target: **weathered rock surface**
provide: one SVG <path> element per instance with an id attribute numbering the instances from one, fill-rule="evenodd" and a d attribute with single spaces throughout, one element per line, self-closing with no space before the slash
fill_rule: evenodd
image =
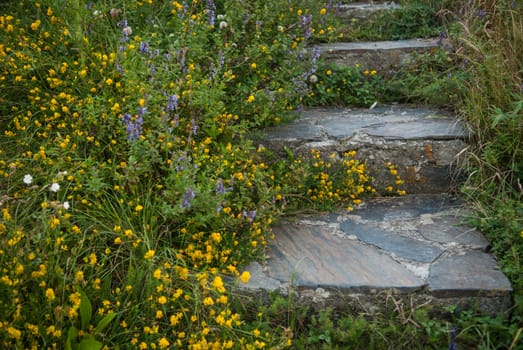
<path id="1" fill-rule="evenodd" d="M 401 7 L 393 1 L 389 1 L 387 2 L 376 2 L 370 3 L 360 2 L 356 2 L 348 4 L 341 4 L 337 5 L 335 9 L 336 15 L 339 19 L 347 23 L 350 23 L 355 20 L 361 23 L 362 22 L 369 21 L 375 18 L 380 12 L 385 11 L 397 10 Z"/>
<path id="2" fill-rule="evenodd" d="M 341 212 L 312 216 L 305 216 L 292 221 L 287 221 L 274 228 L 275 240 L 268 246 L 267 259 L 263 266 L 257 263 L 247 266 L 252 276 L 251 280 L 243 289 L 254 294 L 275 291 L 286 293 L 292 287 L 304 301 L 315 304 L 336 306 L 340 302 L 349 300 L 353 303 L 375 308 L 392 296 L 396 298 L 410 298 L 411 302 L 428 304 L 438 308 L 451 304 L 469 308 L 473 304 L 490 314 L 507 313 L 511 303 L 511 284 L 499 269 L 493 257 L 486 252 L 488 244 L 482 234 L 464 223 L 465 208 L 459 201 L 444 195 L 416 195 L 403 197 L 372 199 L 353 212 Z"/>
<path id="3" fill-rule="evenodd" d="M 279 154 L 285 156 L 284 148 L 288 148 L 296 155 L 307 156 L 312 148 L 329 154 L 335 152 L 341 155 L 346 151 L 355 150 L 358 158 L 365 161 L 378 186 L 390 184 L 392 179 L 386 167 L 388 161 L 397 166 L 399 174 L 404 181 L 409 193 L 433 193 L 449 191 L 457 174 L 451 169 L 456 163 L 458 156 L 467 146 L 466 142 L 468 134 L 464 127 L 451 116 L 440 111 L 421 108 L 413 108 L 399 105 L 379 107 L 372 109 L 354 109 L 318 108 L 304 111 L 297 120 L 289 124 L 267 129 L 256 141 Z"/>
<path id="4" fill-rule="evenodd" d="M 402 66 L 408 65 L 413 60 L 413 53 L 435 52 L 441 48 L 442 44 L 439 38 L 433 38 L 429 39 L 413 39 L 393 41 L 363 42 L 344 42 L 321 44 L 314 46 L 319 53 L 319 57 L 327 63 L 335 64 L 340 66 L 353 67 L 358 65 L 364 69 L 373 70 L 380 72 L 388 72 L 391 70 L 396 70 Z"/>

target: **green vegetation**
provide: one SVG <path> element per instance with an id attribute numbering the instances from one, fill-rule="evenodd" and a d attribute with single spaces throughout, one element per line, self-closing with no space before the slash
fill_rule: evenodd
<path id="1" fill-rule="evenodd" d="M 442 5 L 429 4 L 417 1 L 405 2 L 400 8 L 387 11 L 378 12 L 373 21 L 361 23 L 357 18 L 351 20 L 349 25 L 344 28 L 341 34 L 345 41 L 366 41 L 397 40 L 415 38 L 425 38 L 436 37 L 445 30 L 441 19 L 438 15 L 438 10 L 440 10 Z"/>
<path id="2" fill-rule="evenodd" d="M 336 173 L 331 161 L 316 159 L 311 162 L 297 158 L 275 160 L 268 150 L 254 147 L 246 136 L 248 131 L 288 119 L 301 102 L 312 57 L 302 54 L 308 41 L 333 31 L 326 23 L 327 10 L 313 2 L 178 1 L 72 2 L 64 9 L 58 0 L 35 2 L 9 2 L 0 16 L 0 148 L 0 265 L 0 347 L 5 348 L 43 348 L 94 349 L 119 347 L 143 348 L 253 348 L 285 346 L 293 340 L 281 329 L 259 331 L 255 322 L 246 322 L 231 306 L 232 295 L 227 280 L 234 284 L 247 282 L 250 274 L 241 270 L 244 264 L 260 256 L 271 234 L 271 225 L 283 212 L 306 205 L 313 210 L 357 204 L 361 196 L 374 191 L 364 165 L 348 153 Z"/>
<path id="3" fill-rule="evenodd" d="M 76 1 L 44 0 L 37 2 L 5 2 L 0 5 L 0 325 L 0 347 L 14 349 L 83 349 L 122 348 L 155 349 L 360 348 L 445 348 L 456 343 L 462 348 L 522 348 L 523 280 L 521 272 L 523 253 L 522 143 L 523 125 L 521 6 L 509 1 L 465 1 L 459 6 L 452 2 L 459 24 L 448 25 L 456 53 L 419 57 L 415 66 L 389 76 L 357 67 L 352 70 L 324 66 L 303 50 L 311 42 L 334 40 L 339 35 L 330 8 L 315 1 L 152 1 Z M 246 282 L 250 276 L 241 266 L 260 256 L 271 235 L 271 225 L 284 214 L 305 207 L 320 211 L 342 205 L 349 208 L 375 191 L 365 166 L 349 151 L 340 162 L 314 151 L 310 160 L 293 157 L 278 160 L 267 150 L 253 145 L 246 136 L 251 130 L 288 121 L 299 105 L 338 104 L 366 105 L 378 101 L 457 103 L 476 138 L 465 163 L 470 176 L 463 190 L 477 206 L 477 225 L 486 232 L 514 288 L 515 307 L 511 320 L 495 319 L 449 309 L 447 320 L 433 319 L 425 309 L 411 309 L 397 302 L 380 314 L 335 314 L 329 309 L 316 313 L 296 307 L 292 292 L 288 298 L 274 296 L 269 306 L 249 305 L 233 294 L 231 286 Z M 354 38 L 438 34 L 444 21 L 432 17 L 446 8 L 443 1 L 415 1 L 406 11 L 394 13 L 393 27 L 360 28 L 350 31 Z M 413 17 L 423 18 L 418 28 L 409 27 Z M 350 86 L 351 96 L 341 96 L 340 89 Z M 313 68 L 317 81 L 311 81 Z"/>
<path id="4" fill-rule="evenodd" d="M 464 187 L 464 192 L 477 206 L 477 224 L 488 236 L 492 243 L 494 251 L 502 263 L 506 274 L 510 277 L 515 291 L 516 307 L 514 315 L 523 315 L 523 184 L 523 63 L 521 59 L 523 52 L 523 39 L 520 34 L 523 29 L 522 7 L 518 2 L 502 1 L 495 4 L 478 0 L 464 7 L 465 16 L 462 22 L 463 30 L 458 40 L 461 49 L 460 53 L 470 75 L 466 85 L 462 107 L 463 114 L 475 136 L 474 143 L 466 163 L 469 168 L 470 176 Z"/>

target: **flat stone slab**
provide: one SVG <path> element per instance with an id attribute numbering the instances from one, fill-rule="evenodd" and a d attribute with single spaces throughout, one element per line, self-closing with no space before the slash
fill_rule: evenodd
<path id="1" fill-rule="evenodd" d="M 349 139 L 362 134 L 396 140 L 440 139 L 445 140 L 468 138 L 468 133 L 462 124 L 458 122 L 456 118 L 443 111 L 399 105 L 392 105 L 388 106 L 381 106 L 373 109 L 355 108 L 337 108 L 333 107 L 308 109 L 302 112 L 296 120 L 288 124 L 266 129 L 264 139 L 271 141 L 297 140 L 308 141 L 319 139 Z"/>
<path id="2" fill-rule="evenodd" d="M 367 2 L 358 2 L 347 4 L 340 4 L 336 6 L 336 17 L 345 22 L 350 22 L 356 19 L 359 23 L 373 19 L 379 12 L 384 11 L 396 10 L 402 7 L 394 2 L 390 1 L 388 2 L 375 2 L 371 3 Z"/>
<path id="3" fill-rule="evenodd" d="M 292 221 L 285 221 L 274 228 L 275 239 L 268 246 L 266 261 L 262 265 L 254 263 L 247 267 L 251 274 L 251 281 L 243 287 L 247 290 L 283 291 L 288 290 L 290 286 L 315 300 L 334 295 L 367 295 L 390 291 L 397 293 L 415 294 L 419 300 L 448 299 L 452 304 L 476 298 L 490 310 L 504 312 L 510 303 L 511 285 L 492 256 L 485 251 L 488 244 L 480 232 L 465 224 L 462 217 L 467 210 L 460 201 L 444 195 L 414 195 L 402 197 L 370 199 L 354 212 L 342 212 L 304 216 Z"/>
<path id="4" fill-rule="evenodd" d="M 340 229 L 345 233 L 356 237 L 362 242 L 373 245 L 381 249 L 389 252 L 401 258 L 424 263 L 430 263 L 436 260 L 440 256 L 443 251 L 439 246 L 427 244 L 427 241 L 421 241 L 407 236 L 403 236 L 391 231 L 377 227 L 358 223 L 351 220 L 346 220 L 340 224 Z"/>
<path id="5" fill-rule="evenodd" d="M 421 53 L 437 50 L 441 48 L 441 41 L 438 37 L 428 39 L 412 39 L 392 41 L 362 42 L 344 42 L 320 44 L 314 46 L 314 49 L 319 51 L 320 57 L 325 62 L 342 66 L 353 67 L 357 65 L 364 69 L 373 69 L 379 72 L 387 72 L 390 70 L 395 70 L 402 66 L 407 65 L 412 61 L 414 52 Z"/>
<path id="6" fill-rule="evenodd" d="M 336 286 L 342 288 L 388 288 L 409 289 L 422 287 L 425 283 L 389 256 L 372 247 L 360 244 L 356 241 L 346 239 L 342 236 L 335 235 L 323 226 L 315 225 L 285 224 L 279 227 L 275 228 L 277 237 L 271 246 L 268 274 L 271 278 L 281 281 L 303 286 L 319 287 L 324 286 Z"/>
<path id="7" fill-rule="evenodd" d="M 380 106 L 371 110 L 367 109 L 317 108 L 304 111 L 297 120 L 289 124 L 266 129 L 261 137 L 256 141 L 285 157 L 285 148 L 290 149 L 295 155 L 308 156 L 311 149 L 319 150 L 327 154 L 334 152 L 340 155 L 347 151 L 356 150 L 360 159 L 365 161 L 379 185 L 385 185 L 391 178 L 384 166 L 389 162 L 395 164 L 410 193 L 431 192 L 435 193 L 448 191 L 453 182 L 451 168 L 459 154 L 467 147 L 466 142 L 469 135 L 465 128 L 456 118 L 441 111 L 407 106 L 395 105 L 391 106 Z"/>
<path id="8" fill-rule="evenodd" d="M 499 269 L 497 264 L 493 257 L 484 252 L 471 250 L 460 254 L 452 254 L 439 260 L 439 261 L 431 266 L 430 276 L 428 280 L 431 293 L 440 297 L 450 297 L 475 295 L 487 296 L 492 295 L 503 294 L 511 290 L 511 286 L 508 280 Z"/>

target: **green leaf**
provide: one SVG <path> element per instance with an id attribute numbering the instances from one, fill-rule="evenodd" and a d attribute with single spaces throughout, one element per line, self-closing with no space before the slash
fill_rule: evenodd
<path id="1" fill-rule="evenodd" d="M 72 342 L 74 345 L 75 341 L 75 340 L 78 334 L 78 329 L 75 327 L 73 326 L 69 328 L 67 334 L 67 338 L 65 346 L 65 350 L 72 350 Z"/>
<path id="2" fill-rule="evenodd" d="M 81 329 L 86 330 L 88 326 L 91 319 L 92 313 L 92 306 L 87 296 L 83 290 L 80 290 L 81 298 L 80 308 L 79 308 L 81 320 Z"/>
<path id="3" fill-rule="evenodd" d="M 115 313 L 111 313 L 106 315 L 98 322 L 98 323 L 95 329 L 95 333 L 98 333 L 103 331 L 107 326 L 114 318 L 116 315 Z"/>
<path id="4" fill-rule="evenodd" d="M 95 339 L 92 335 L 87 335 L 87 336 L 83 338 L 81 342 L 79 343 L 78 350 L 99 350 L 102 348 L 103 344 Z"/>

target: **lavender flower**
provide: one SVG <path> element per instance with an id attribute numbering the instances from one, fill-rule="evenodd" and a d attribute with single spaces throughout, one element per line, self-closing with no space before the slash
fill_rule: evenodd
<path id="1" fill-rule="evenodd" d="M 213 1 L 214 0 L 206 0 L 206 9 L 207 13 L 209 16 L 209 24 L 210 26 L 214 26 L 215 22 L 215 11 L 216 7 Z"/>
<path id="2" fill-rule="evenodd" d="M 216 186 L 216 192 L 219 194 L 225 194 L 227 191 L 228 190 L 224 187 L 222 179 L 218 179 Z"/>
<path id="3" fill-rule="evenodd" d="M 243 212 L 242 210 L 242 215 L 243 217 L 248 219 L 251 222 L 253 222 L 256 216 L 256 210 L 253 210 L 248 212 L 244 210 Z"/>
<path id="4" fill-rule="evenodd" d="M 311 74 L 312 74 L 316 73 L 317 61 L 320 55 L 320 51 L 318 47 L 315 47 L 312 55 L 311 66 Z"/>
<path id="5" fill-rule="evenodd" d="M 180 205 L 181 208 L 189 208 L 191 207 L 190 200 L 194 198 L 195 196 L 195 194 L 193 190 L 189 188 L 188 188 L 185 193 L 183 197 L 182 202 Z"/>
<path id="6" fill-rule="evenodd" d="M 304 15 L 300 17 L 300 23 L 304 31 L 304 38 L 305 40 L 309 39 L 311 35 L 312 15 Z"/>
<path id="7" fill-rule="evenodd" d="M 168 101 L 167 107 L 167 111 L 171 112 L 175 110 L 177 108 L 178 104 L 178 100 L 176 95 L 174 94 L 173 94 L 169 96 Z"/>
<path id="8" fill-rule="evenodd" d="M 135 140 L 141 136 L 142 130 L 143 119 L 141 115 L 133 121 L 133 118 L 130 113 L 125 113 L 122 117 L 121 119 L 125 126 L 128 137 L 128 140 L 132 141 Z"/>
<path id="9" fill-rule="evenodd" d="M 149 43 L 145 41 L 141 41 L 143 42 L 140 42 L 139 52 L 145 54 L 149 52 Z"/>
<path id="10" fill-rule="evenodd" d="M 193 118 L 191 121 L 191 130 L 194 136 L 195 135 L 196 135 L 198 129 L 198 125 L 195 119 Z"/>
<path id="11" fill-rule="evenodd" d="M 225 62 L 225 56 L 223 52 L 223 51 L 220 50 L 219 55 L 219 67 L 220 69 L 224 66 Z"/>

